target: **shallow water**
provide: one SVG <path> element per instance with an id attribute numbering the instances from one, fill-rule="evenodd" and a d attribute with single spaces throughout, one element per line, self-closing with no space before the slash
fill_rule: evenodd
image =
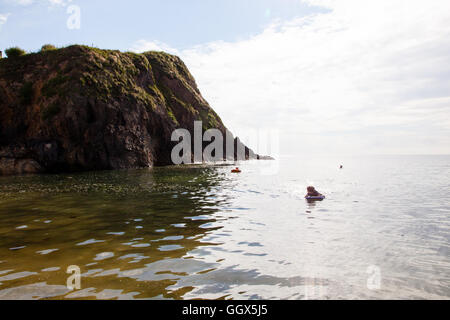
<path id="1" fill-rule="evenodd" d="M 450 156 L 388 156 L 383 157 L 327 158 L 284 158 L 277 162 L 252 161 L 239 164 L 242 174 L 230 174 L 231 165 L 195 166 L 59 175 L 0 177 L 0 299 L 347 299 L 450 299 Z M 67 268 L 72 265 L 79 266 L 82 273 L 80 290 L 70 291 L 66 286 Z M 311 184 L 328 197 L 325 201 L 308 203 L 303 199 L 306 186 Z"/>

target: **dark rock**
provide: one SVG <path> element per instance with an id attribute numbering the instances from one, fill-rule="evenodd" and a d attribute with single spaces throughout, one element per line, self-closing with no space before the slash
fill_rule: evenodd
<path id="1" fill-rule="evenodd" d="M 4 158 L 0 158 L 0 175 L 28 174 L 32 174 L 39 173 L 43 172 L 43 168 L 33 159 L 24 159 Z"/>
<path id="2" fill-rule="evenodd" d="M 274 160 L 276 159 L 270 156 L 257 155 L 257 157 L 256 155 L 257 160 Z"/>
<path id="3" fill-rule="evenodd" d="M 0 174 L 10 174 L 134 168 L 171 164 L 171 151 L 175 144 L 171 139 L 172 131 L 178 128 L 188 129 L 193 135 L 194 120 L 203 120 L 203 130 L 217 128 L 225 135 L 227 130 L 219 117 L 200 94 L 194 79 L 184 64 L 178 57 L 160 52 L 150 52 L 139 54 L 105 50 L 76 45 L 61 49 L 26 55 L 15 59 L 0 59 Z M 246 147 L 246 159 L 258 157 Z M 235 144 L 241 143 L 235 138 Z"/>

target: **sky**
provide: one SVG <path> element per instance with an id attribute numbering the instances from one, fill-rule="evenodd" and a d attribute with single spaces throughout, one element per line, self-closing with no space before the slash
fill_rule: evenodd
<path id="1" fill-rule="evenodd" d="M 229 129 L 246 140 L 254 132 L 271 135 L 273 147 L 281 154 L 450 154 L 450 0 L 161 0 L 146 1 L 54 0 L 0 0 L 0 50 L 17 45 L 29 51 L 37 51 L 45 42 L 60 46 L 78 43 L 125 51 L 163 50 L 181 56 L 195 78 L 201 92 Z"/>

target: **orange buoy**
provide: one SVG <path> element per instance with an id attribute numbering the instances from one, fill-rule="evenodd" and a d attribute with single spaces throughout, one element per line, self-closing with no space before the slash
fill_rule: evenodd
<path id="1" fill-rule="evenodd" d="M 234 173 L 241 173 L 241 170 L 238 168 L 233 169 L 231 172 Z"/>

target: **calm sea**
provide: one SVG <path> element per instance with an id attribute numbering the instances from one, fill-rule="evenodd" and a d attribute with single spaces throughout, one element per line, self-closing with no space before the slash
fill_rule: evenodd
<path id="1" fill-rule="evenodd" d="M 337 158 L 329 157 L 305 158 L 301 157 L 283 158 L 277 161 L 252 161 L 239 164 L 243 173 L 231 174 L 231 164 L 159 168 L 141 170 L 36 176 L 0 177 L 0 299 L 220 299 L 450 299 L 450 156 L 374 156 Z M 81 289 L 71 291 L 66 287 L 68 266 L 78 266 L 81 273 Z M 313 185 L 328 197 L 323 202 L 307 203 L 304 198 L 307 185 Z"/>

